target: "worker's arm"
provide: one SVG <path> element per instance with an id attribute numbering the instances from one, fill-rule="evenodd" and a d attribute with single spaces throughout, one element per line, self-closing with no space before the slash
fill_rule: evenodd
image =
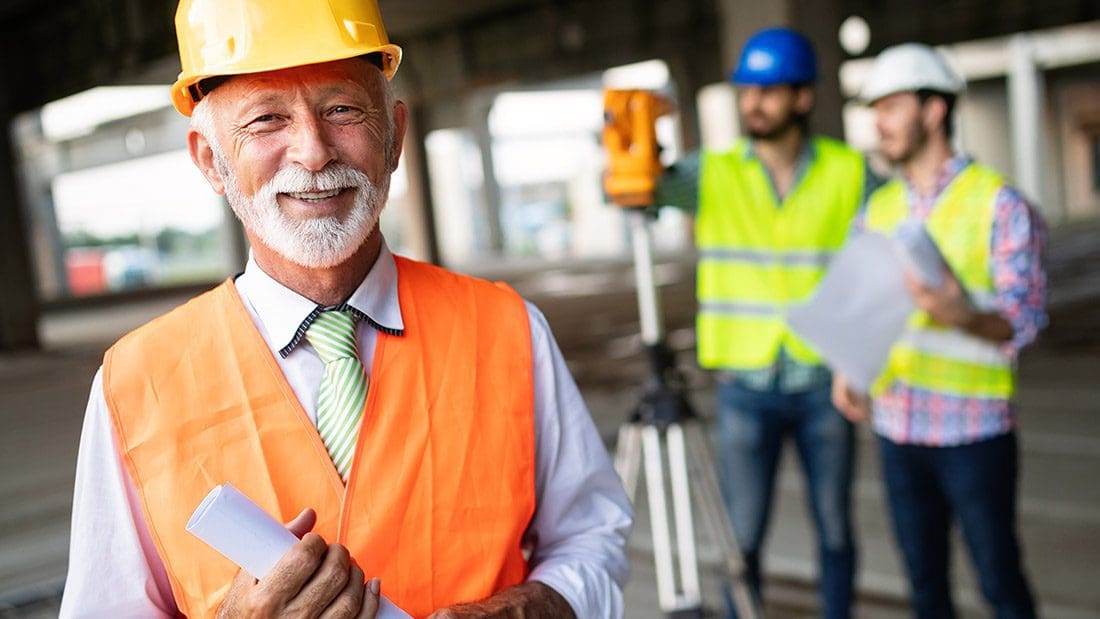
<path id="1" fill-rule="evenodd" d="M 839 373 L 834 373 L 833 377 L 831 397 L 833 403 L 843 416 L 853 423 L 860 423 L 871 419 L 872 409 L 870 397 L 866 394 L 856 389 Z"/>
<path id="2" fill-rule="evenodd" d="M 992 279 L 995 289 L 994 305 L 1001 316 L 1011 324 L 1013 336 L 1000 347 L 1013 356 L 1035 340 L 1048 321 L 1046 310 L 1047 280 L 1043 265 L 1043 256 L 1047 239 L 1046 225 L 1038 212 L 1014 188 L 1006 187 L 1000 191 L 996 200 L 991 242 Z"/>
<path id="3" fill-rule="evenodd" d="M 602 440 L 544 317 L 534 306 L 529 304 L 533 348 L 536 437 L 536 510 L 526 535 L 534 543 L 529 580 L 541 581 L 556 590 L 569 602 L 577 617 L 589 619 L 620 617 L 623 612 L 622 588 L 630 571 L 625 547 L 633 521 L 632 508 Z"/>
<path id="4" fill-rule="evenodd" d="M 466 617 L 461 612 L 503 613 L 521 609 L 524 617 L 578 617 L 584 619 L 617 618 L 623 615 L 622 589 L 628 573 L 626 543 L 633 517 L 631 507 L 607 452 L 542 314 L 528 303 L 532 339 L 535 407 L 536 469 L 536 510 L 526 534 L 534 545 L 527 584 L 499 593 L 483 603 L 455 608 L 456 617 Z"/>
<path id="5" fill-rule="evenodd" d="M 152 618 L 177 617 L 177 612 L 167 574 L 159 559 L 142 516 L 137 496 L 117 452 L 102 388 L 102 370 L 94 378 L 85 416 L 78 453 L 74 494 L 68 572 L 59 617 L 66 619 L 85 617 Z"/>
<path id="6" fill-rule="evenodd" d="M 536 581 L 530 581 L 505 590 L 482 602 L 459 605 L 437 611 L 431 615 L 429 619 L 473 619 L 496 618 L 504 619 L 521 616 L 525 619 L 575 619 L 576 615 L 568 602 L 556 591 L 543 583 Z"/>
<path id="7" fill-rule="evenodd" d="M 1042 259 L 1046 238 L 1045 224 L 1037 213 L 1016 190 L 1006 187 L 997 196 L 990 244 L 991 276 L 995 290 L 993 309 L 985 311 L 976 308 L 969 302 L 958 280 L 948 268 L 944 282 L 937 291 L 922 285 L 913 277 L 907 275 L 907 284 L 916 303 L 940 323 L 957 327 L 972 335 L 1001 345 L 1002 349 L 1013 355 L 1033 341 L 1047 322 L 1045 307 L 1047 285 Z"/>
<path id="8" fill-rule="evenodd" d="M 468 617 L 585 618 L 615 618 L 623 615 L 622 589 L 628 573 L 626 543 L 633 517 L 631 507 L 605 448 L 541 312 L 528 303 L 532 340 L 535 406 L 536 467 L 536 510 L 526 536 L 534 544 L 529 581 L 498 593 L 484 601 L 438 610 L 432 619 L 460 619 Z"/>

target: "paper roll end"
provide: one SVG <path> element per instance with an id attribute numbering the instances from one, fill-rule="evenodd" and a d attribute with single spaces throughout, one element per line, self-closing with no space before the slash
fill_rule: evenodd
<path id="1" fill-rule="evenodd" d="M 217 499 L 223 489 L 228 484 L 216 486 L 210 491 L 194 511 L 189 520 L 186 526 L 187 531 L 193 533 L 195 528 L 203 518 Z"/>

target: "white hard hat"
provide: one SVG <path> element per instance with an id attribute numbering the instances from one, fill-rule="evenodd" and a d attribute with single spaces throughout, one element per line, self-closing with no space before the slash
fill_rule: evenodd
<path id="1" fill-rule="evenodd" d="M 877 56 L 860 92 L 860 99 L 869 103 L 895 93 L 928 90 L 950 94 L 958 94 L 965 90 L 965 84 L 961 77 L 952 69 L 941 54 L 929 46 L 916 43 L 907 43 L 888 48 Z"/>

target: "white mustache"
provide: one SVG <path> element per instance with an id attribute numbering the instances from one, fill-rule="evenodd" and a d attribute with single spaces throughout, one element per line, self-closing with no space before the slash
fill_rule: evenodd
<path id="1" fill-rule="evenodd" d="M 333 191 L 338 191 L 350 188 L 372 188 L 373 184 L 369 177 L 363 172 L 349 165 L 341 163 L 331 163 L 320 171 L 312 172 L 295 165 L 288 166 L 280 169 L 264 188 L 271 193 L 307 193 Z"/>

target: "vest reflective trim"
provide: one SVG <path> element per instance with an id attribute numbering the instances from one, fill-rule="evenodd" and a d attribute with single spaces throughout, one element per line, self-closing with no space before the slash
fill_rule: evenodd
<path id="1" fill-rule="evenodd" d="M 708 301 L 699 303 L 699 312 L 703 314 L 709 314 L 735 316 L 747 316 L 770 317 L 783 314 L 781 310 L 778 306 L 766 304 L 758 304 L 734 302 L 717 302 Z"/>
<path id="2" fill-rule="evenodd" d="M 1012 368 L 1012 360 L 996 345 L 958 331 L 928 328 L 906 330 L 900 342 L 918 352 L 936 355 L 951 359 L 995 368 L 999 367 Z"/>
<path id="3" fill-rule="evenodd" d="M 699 253 L 701 260 L 720 262 L 743 263 L 765 266 L 803 267 L 826 268 L 836 252 L 832 251 L 785 251 L 723 248 L 702 248 Z"/>

